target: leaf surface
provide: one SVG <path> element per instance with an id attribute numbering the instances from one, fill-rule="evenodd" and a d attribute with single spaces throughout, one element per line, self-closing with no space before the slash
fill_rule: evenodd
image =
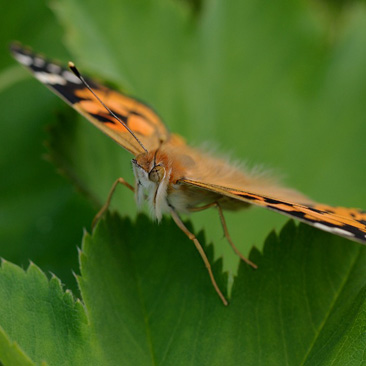
<path id="1" fill-rule="evenodd" d="M 242 263 L 233 286 L 230 306 L 224 307 L 213 289 L 203 264 L 194 246 L 170 220 L 164 220 L 161 225 L 155 225 L 144 216 L 139 216 L 136 223 L 113 214 L 100 222 L 92 236 L 86 233 L 80 255 L 81 274 L 78 279 L 85 308 L 68 293 L 63 291 L 58 280 L 54 277 L 50 281 L 32 264 L 26 272 L 5 261 L 0 272 L 0 295 L 3 300 L 0 305 L 0 324 L 11 341 L 16 341 L 20 348 L 33 362 L 46 361 L 48 365 L 62 365 L 73 359 L 75 364 L 132 365 L 239 365 L 325 365 L 332 364 L 363 365 L 365 317 L 366 251 L 363 247 L 303 225 L 298 227 L 289 221 L 278 237 L 272 233 L 266 240 L 263 255 L 254 249 L 250 257 L 260 267 L 256 271 Z M 214 262 L 214 271 L 222 289 L 225 290 L 226 276 L 221 273 L 222 262 Z M 212 263 L 212 246 L 205 246 L 207 253 Z M 0 350 L 9 346 L 0 339 Z M 201 242 L 205 242 L 203 236 L 199 235 Z"/>

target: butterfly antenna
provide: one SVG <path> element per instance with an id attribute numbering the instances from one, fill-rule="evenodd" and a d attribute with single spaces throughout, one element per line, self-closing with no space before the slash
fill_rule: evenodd
<path id="1" fill-rule="evenodd" d="M 76 67 L 73 62 L 69 62 L 68 65 L 70 69 L 74 74 L 88 89 L 95 97 L 108 112 L 111 116 L 112 116 L 125 127 L 128 131 L 135 139 L 145 152 L 148 153 L 148 151 L 147 150 L 139 139 L 127 125 L 127 124 L 120 119 L 97 95 L 89 85 L 80 73 Z"/>

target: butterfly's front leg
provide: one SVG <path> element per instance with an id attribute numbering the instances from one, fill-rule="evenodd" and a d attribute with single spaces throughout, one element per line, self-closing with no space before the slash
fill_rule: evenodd
<path id="1" fill-rule="evenodd" d="M 217 284 L 213 274 L 212 271 L 211 266 L 207 257 L 201 245 L 198 240 L 193 233 L 190 232 L 174 209 L 175 208 L 171 207 L 171 214 L 173 219 L 177 225 L 187 236 L 190 240 L 192 240 L 196 247 L 206 267 L 210 277 L 213 286 L 215 290 L 221 299 L 224 305 L 227 306 L 228 302 L 222 293 Z"/>
<path id="2" fill-rule="evenodd" d="M 96 224 L 103 215 L 108 209 L 113 195 L 118 184 L 122 184 L 133 192 L 135 191 L 134 187 L 127 182 L 122 178 L 120 176 L 113 184 L 108 195 L 106 203 L 104 204 L 94 218 L 92 224 L 92 228 L 94 228 Z"/>
<path id="3" fill-rule="evenodd" d="M 227 226 L 226 221 L 224 217 L 223 211 L 219 203 L 217 202 L 213 202 L 206 205 L 198 207 L 192 208 L 189 210 L 193 212 L 198 212 L 207 209 L 211 207 L 216 207 L 218 210 L 219 215 L 222 226 L 223 227 L 224 235 L 230 245 L 234 251 L 244 262 L 248 264 L 255 269 L 258 269 L 257 265 L 241 254 L 241 253 L 238 249 L 234 244 L 229 233 Z"/>

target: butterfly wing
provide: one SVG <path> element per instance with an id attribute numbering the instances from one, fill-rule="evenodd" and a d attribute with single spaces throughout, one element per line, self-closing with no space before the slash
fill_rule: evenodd
<path id="1" fill-rule="evenodd" d="M 208 191 L 227 197 L 247 203 L 263 207 L 280 213 L 309 224 L 319 229 L 330 232 L 337 235 L 345 237 L 351 240 L 366 244 L 366 212 L 357 209 L 338 207 L 334 207 L 322 204 L 303 204 L 285 201 L 285 200 L 263 195 L 215 185 L 188 179 L 182 179 L 177 182 Z"/>
<path id="2" fill-rule="evenodd" d="M 145 151 L 142 148 L 122 124 L 112 117 L 75 75 L 67 69 L 36 54 L 18 44 L 11 44 L 11 51 L 15 59 L 30 70 L 36 78 L 64 100 L 85 117 L 93 124 L 135 156 Z M 131 97 L 101 85 L 90 79 L 86 78 L 86 80 L 101 100 L 129 127 L 142 143 L 148 151 L 158 148 L 160 144 L 169 138 L 169 132 L 159 117 L 150 107 Z"/>

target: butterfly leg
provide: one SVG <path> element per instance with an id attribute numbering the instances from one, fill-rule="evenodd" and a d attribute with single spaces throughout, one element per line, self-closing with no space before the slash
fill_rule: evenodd
<path id="1" fill-rule="evenodd" d="M 242 255 L 238 249 L 234 244 L 229 233 L 227 226 L 226 221 L 224 217 L 223 211 L 219 203 L 218 202 L 214 202 L 200 207 L 196 207 L 191 209 L 192 212 L 198 212 L 207 209 L 211 207 L 216 207 L 218 210 L 219 215 L 222 226 L 223 227 L 224 235 L 230 245 L 234 251 L 243 261 L 251 266 L 255 269 L 259 267 L 247 258 Z"/>
<path id="2" fill-rule="evenodd" d="M 217 203 L 216 202 L 216 206 L 218 210 L 220 219 L 223 229 L 225 237 L 236 254 L 245 262 L 255 269 L 259 268 L 259 267 L 247 258 L 242 255 L 238 249 L 234 244 L 228 231 L 228 230 L 221 206 Z"/>
<path id="3" fill-rule="evenodd" d="M 180 218 L 179 216 L 173 208 L 171 208 L 171 214 L 173 219 L 177 225 L 187 236 L 190 240 L 192 240 L 202 259 L 206 267 L 210 277 L 213 286 L 215 290 L 225 306 L 227 306 L 228 302 L 225 298 L 218 286 L 212 272 L 211 266 L 205 253 L 201 245 L 193 233 L 191 233 Z"/>
<path id="4" fill-rule="evenodd" d="M 118 184 L 121 184 L 128 188 L 133 192 L 135 191 L 134 187 L 127 182 L 122 178 L 120 176 L 113 184 L 108 195 L 107 200 L 105 203 L 101 208 L 94 218 L 92 222 L 92 228 L 94 228 L 96 224 L 103 215 L 108 209 L 113 195 L 115 191 Z"/>

